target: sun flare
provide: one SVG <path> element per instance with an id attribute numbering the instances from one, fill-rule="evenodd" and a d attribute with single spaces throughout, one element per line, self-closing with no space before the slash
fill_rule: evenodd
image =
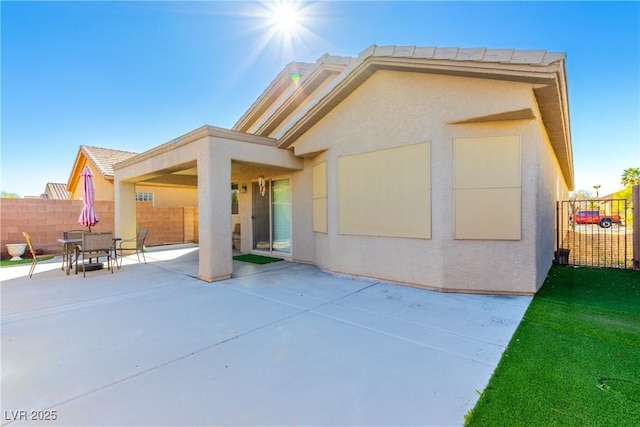
<path id="1" fill-rule="evenodd" d="M 301 23 L 300 21 L 301 17 L 299 8 L 297 3 L 292 1 L 278 1 L 271 7 L 271 21 L 273 26 L 278 30 L 285 33 L 295 33 Z"/>
<path id="2" fill-rule="evenodd" d="M 277 2 L 273 10 L 273 23 L 279 30 L 289 32 L 293 31 L 300 23 L 299 20 L 298 11 L 295 4 L 291 2 Z"/>
<path id="3" fill-rule="evenodd" d="M 316 58 L 316 46 L 325 44 L 324 40 L 313 30 L 322 22 L 321 16 L 323 4 L 319 2 L 315 2 L 296 0 L 266 0 L 258 2 L 246 2 L 252 5 L 244 14 L 254 20 L 254 25 L 250 31 L 255 33 L 255 47 L 251 49 L 255 58 L 262 52 L 267 51 L 274 57 L 280 58 L 287 62 L 294 60 L 301 60 L 310 56 Z"/>

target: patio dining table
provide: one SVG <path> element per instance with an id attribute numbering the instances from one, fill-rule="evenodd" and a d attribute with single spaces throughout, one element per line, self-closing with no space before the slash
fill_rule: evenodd
<path id="1" fill-rule="evenodd" d="M 65 270 L 66 266 L 66 274 L 69 275 L 71 267 L 71 258 L 76 246 L 82 244 L 82 239 L 74 238 L 61 238 L 56 240 L 63 245 L 63 258 L 61 270 Z M 117 265 L 117 257 L 116 242 L 122 239 L 119 237 L 113 237 L 113 243 L 112 247 L 114 255 L 114 260 Z M 101 262 L 97 268 L 98 264 L 94 265 L 93 269 L 98 269 L 102 268 Z M 89 270 L 92 268 L 88 268 Z"/>

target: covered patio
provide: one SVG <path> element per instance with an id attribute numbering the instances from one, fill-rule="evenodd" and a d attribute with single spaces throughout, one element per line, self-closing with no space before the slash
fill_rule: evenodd
<path id="1" fill-rule="evenodd" d="M 125 259 L 122 268 L 113 274 L 103 271 L 92 272 L 86 277 L 62 274 L 59 261 L 39 264 L 32 280 L 27 278 L 28 265 L 0 269 L 2 300 L 2 389 L 3 425 L 33 425 L 30 410 L 54 413 L 56 418 L 37 423 L 47 425 L 463 425 L 465 413 L 475 405 L 532 297 L 449 294 L 325 273 L 313 266 L 286 261 L 260 265 L 232 261 L 232 279 L 210 283 L 199 280 L 202 251 L 195 244 L 148 248 L 147 264 L 137 263 L 134 255 Z"/>
<path id="2" fill-rule="evenodd" d="M 279 149 L 272 138 L 257 136 L 210 126 L 204 126 L 176 139 L 115 165 L 115 234 L 121 236 L 131 236 L 136 234 L 136 216 L 135 183 L 172 187 L 190 187 L 198 189 L 198 224 L 199 250 L 198 278 L 209 282 L 228 279 L 232 273 L 232 231 L 230 187 L 233 179 L 251 183 L 266 175 L 276 175 L 289 174 L 303 169 L 304 159 L 296 157 L 292 151 Z M 245 231 L 255 231 L 252 219 L 247 216 L 241 220 Z M 251 240 L 246 232 L 241 244 L 244 251 L 251 251 Z"/>

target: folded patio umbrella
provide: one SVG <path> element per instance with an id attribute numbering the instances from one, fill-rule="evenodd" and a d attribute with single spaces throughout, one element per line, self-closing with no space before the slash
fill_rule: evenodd
<path id="1" fill-rule="evenodd" d="M 94 226 L 99 220 L 94 208 L 94 201 L 95 191 L 94 187 L 93 176 L 89 168 L 85 166 L 81 174 L 83 186 L 83 207 L 79 218 L 78 223 L 89 228 L 91 232 L 91 226 Z"/>

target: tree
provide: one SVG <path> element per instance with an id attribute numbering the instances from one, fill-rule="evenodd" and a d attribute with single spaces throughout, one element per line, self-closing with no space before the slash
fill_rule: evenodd
<path id="1" fill-rule="evenodd" d="M 593 197 L 591 192 L 587 190 L 582 189 L 578 190 L 574 190 L 571 194 L 570 198 L 569 210 L 568 215 L 569 213 L 570 226 L 575 229 L 575 213 L 581 210 L 585 210 L 587 205 L 587 201 L 593 202 Z"/>
<path id="2" fill-rule="evenodd" d="M 592 198 L 592 193 L 587 190 L 576 190 L 572 192 L 572 199 L 575 200 L 588 200 Z"/>
<path id="3" fill-rule="evenodd" d="M 640 168 L 635 168 L 631 167 L 624 170 L 621 178 L 621 182 L 624 187 L 627 187 L 636 185 L 640 185 Z"/>
<path id="4" fill-rule="evenodd" d="M 0 198 L 19 198 L 19 195 L 16 193 L 11 193 L 3 190 L 3 191 L 0 192 Z"/>
<path id="5" fill-rule="evenodd" d="M 624 170 L 621 179 L 622 185 L 626 187 L 619 192 L 614 195 L 615 197 L 628 200 L 627 210 L 625 213 L 625 221 L 628 223 L 632 223 L 633 219 L 633 205 L 631 201 L 632 197 L 632 192 L 631 188 L 635 185 L 640 185 L 640 168 L 635 168 L 631 167 Z"/>

